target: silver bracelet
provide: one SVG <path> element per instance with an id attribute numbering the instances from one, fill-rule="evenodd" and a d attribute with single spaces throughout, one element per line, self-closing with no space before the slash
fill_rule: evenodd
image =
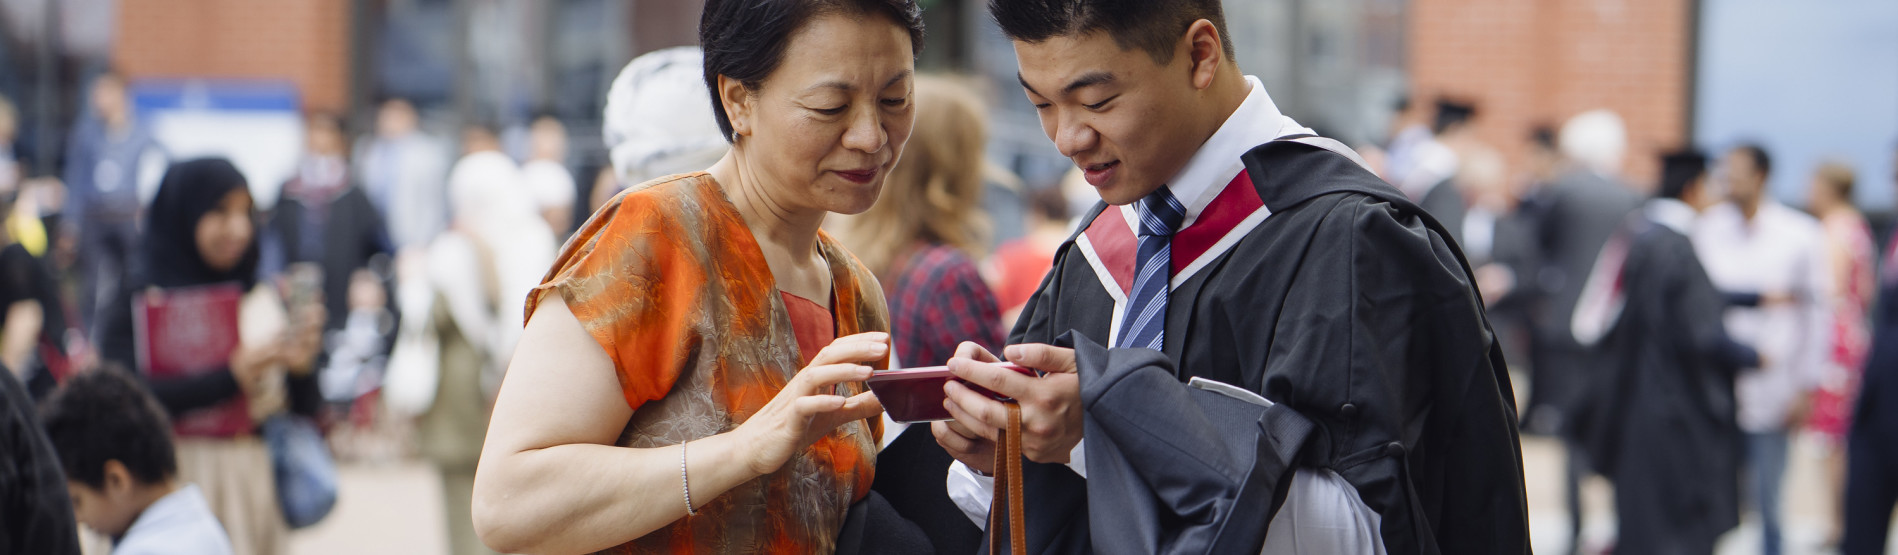
<path id="1" fill-rule="evenodd" d="M 681 455 L 680 464 L 682 488 L 687 514 L 689 516 L 695 516 L 697 513 L 694 507 L 689 487 L 689 478 L 687 473 L 686 458 L 686 442 L 681 442 Z"/>

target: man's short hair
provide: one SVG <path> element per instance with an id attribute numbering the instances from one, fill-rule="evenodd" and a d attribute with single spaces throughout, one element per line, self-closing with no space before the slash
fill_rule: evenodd
<path id="1" fill-rule="evenodd" d="M 1735 147 L 1733 151 L 1747 156 L 1753 164 L 1762 178 L 1770 175 L 1772 166 L 1771 158 L 1762 145 L 1755 143 L 1744 143 Z"/>
<path id="2" fill-rule="evenodd" d="M 1013 40 L 1034 43 L 1060 36 L 1076 36 L 1098 31 L 1105 32 L 1124 49 L 1138 48 L 1145 51 L 1159 64 L 1171 62 L 1177 43 L 1194 22 L 1204 19 L 1212 23 L 1219 33 L 1224 54 L 1229 59 L 1235 59 L 1234 48 L 1226 25 L 1220 0 L 989 0 L 989 11 L 1006 36 Z"/>
<path id="3" fill-rule="evenodd" d="M 103 488 L 106 462 L 114 459 L 121 462 L 136 481 L 147 484 L 159 483 L 175 475 L 178 469 L 169 421 L 164 411 L 139 382 L 124 370 L 109 367 L 83 372 L 73 376 L 42 403 L 40 410 L 43 425 L 68 479 L 98 489 Z"/>
<path id="4" fill-rule="evenodd" d="M 1707 162 L 1706 156 L 1699 151 L 1691 148 L 1690 147 L 1662 154 L 1662 178 L 1656 195 L 1662 198 L 1681 200 L 1687 188 L 1705 173 Z"/>

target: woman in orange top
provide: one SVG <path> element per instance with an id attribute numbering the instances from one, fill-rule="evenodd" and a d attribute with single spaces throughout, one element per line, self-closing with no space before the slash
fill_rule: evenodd
<path id="1" fill-rule="evenodd" d="M 888 358 L 887 314 L 875 277 L 818 228 L 828 212 L 858 213 L 871 207 L 913 124 L 910 83 L 922 25 L 914 0 L 707 1 L 701 27 L 706 80 L 732 151 L 707 171 L 662 178 L 634 187 L 607 204 L 569 241 L 543 283 L 527 299 L 528 320 L 495 406 L 475 483 L 473 516 L 483 541 L 502 552 L 569 553 L 828 553 L 835 550 L 848 511 L 871 491 L 881 407 L 860 382 Z"/>

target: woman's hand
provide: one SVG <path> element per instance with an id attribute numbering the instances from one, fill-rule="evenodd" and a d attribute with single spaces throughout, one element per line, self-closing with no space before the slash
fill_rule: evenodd
<path id="1" fill-rule="evenodd" d="M 810 445 L 840 425 L 877 416 L 883 409 L 872 393 L 867 392 L 848 398 L 832 394 L 836 385 L 846 382 L 862 381 L 870 377 L 872 368 L 859 364 L 883 359 L 889 355 L 889 334 L 873 332 L 839 338 L 814 357 L 810 365 L 799 371 L 774 399 L 735 430 L 752 446 L 750 458 L 747 462 L 752 472 L 763 476 L 775 472 L 796 452 Z"/>
<path id="2" fill-rule="evenodd" d="M 241 389 L 246 392 L 258 391 L 265 376 L 270 368 L 280 363 L 282 356 L 282 346 L 274 343 L 266 345 L 246 347 L 239 347 L 232 355 L 229 363 L 230 371 Z"/>

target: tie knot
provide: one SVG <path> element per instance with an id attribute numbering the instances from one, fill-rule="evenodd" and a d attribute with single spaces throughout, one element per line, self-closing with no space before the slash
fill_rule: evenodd
<path id="1" fill-rule="evenodd" d="M 1141 223 L 1139 236 L 1170 236 L 1176 232 L 1185 219 L 1185 207 L 1171 193 L 1169 187 L 1163 186 L 1138 201 L 1137 212 Z"/>

